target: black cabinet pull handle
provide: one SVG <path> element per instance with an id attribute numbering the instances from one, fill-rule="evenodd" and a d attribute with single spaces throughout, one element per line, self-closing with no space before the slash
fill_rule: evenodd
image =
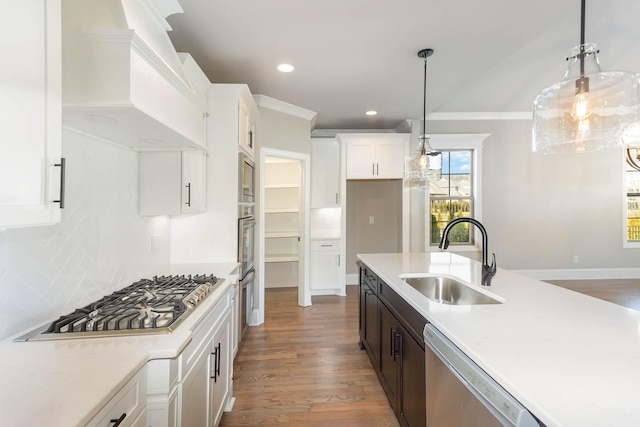
<path id="1" fill-rule="evenodd" d="M 186 205 L 190 207 L 191 205 L 191 184 L 189 183 L 185 186 L 187 189 L 187 200 Z"/>
<path id="2" fill-rule="evenodd" d="M 113 423 L 114 423 L 112 427 L 116 427 L 120 425 L 124 420 L 125 419 L 127 414 L 125 413 L 124 413 L 117 419 L 111 419 L 110 422 Z"/>
<path id="3" fill-rule="evenodd" d="M 372 163 L 372 175 L 375 175 L 375 165 L 376 164 Z"/>
<path id="4" fill-rule="evenodd" d="M 58 200 L 53 200 L 53 203 L 59 203 L 60 209 L 64 209 L 65 205 L 65 188 L 66 162 L 66 158 L 61 158 L 60 163 L 54 164 L 54 167 L 60 167 L 60 194 Z"/>
<path id="5" fill-rule="evenodd" d="M 402 335 L 400 334 L 396 331 L 394 334 L 394 346 L 393 359 L 394 361 L 400 358 L 402 345 Z"/>
<path id="6" fill-rule="evenodd" d="M 376 163 L 376 175 L 379 175 L 379 165 L 380 164 Z"/>
<path id="7" fill-rule="evenodd" d="M 248 143 L 249 148 L 253 148 L 253 131 L 251 130 L 250 129 L 248 133 L 249 135 L 249 145 Z"/>
<path id="8" fill-rule="evenodd" d="M 220 372 L 221 356 L 221 343 L 219 342 L 217 346 L 216 368 L 216 377 L 218 377 L 220 376 Z"/>
<path id="9" fill-rule="evenodd" d="M 390 356 L 393 356 L 393 360 L 395 360 L 395 338 L 396 332 L 394 328 L 390 328 Z"/>
<path id="10" fill-rule="evenodd" d="M 221 349 L 221 343 L 218 343 L 218 344 L 215 349 L 214 352 L 210 353 L 214 356 L 213 372 L 213 376 L 211 376 L 211 379 L 213 379 L 215 383 L 220 375 L 220 371 Z"/>
<path id="11" fill-rule="evenodd" d="M 217 368 L 216 370 L 217 364 L 217 348 L 210 354 L 212 355 L 214 359 L 213 360 L 212 375 L 210 378 L 214 380 L 214 382 L 217 382 Z"/>

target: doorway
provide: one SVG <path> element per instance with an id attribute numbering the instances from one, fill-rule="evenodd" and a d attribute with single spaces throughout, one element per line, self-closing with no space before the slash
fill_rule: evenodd
<path id="1" fill-rule="evenodd" d="M 260 210 L 258 254 L 259 273 L 258 282 L 258 290 L 255 303 L 258 308 L 258 324 L 264 322 L 264 292 L 265 288 L 288 287 L 298 287 L 298 306 L 311 306 L 309 286 L 309 225 L 308 212 L 310 204 L 309 194 L 310 180 L 308 171 L 310 170 L 310 156 L 306 154 L 263 148 L 260 155 L 260 177 L 259 198 Z"/>

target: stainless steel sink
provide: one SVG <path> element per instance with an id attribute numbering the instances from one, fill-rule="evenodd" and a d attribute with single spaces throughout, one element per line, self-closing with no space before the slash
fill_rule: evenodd
<path id="1" fill-rule="evenodd" d="M 423 277 L 401 277 L 405 282 L 433 301 L 441 304 L 458 305 L 495 304 L 501 304 L 501 301 L 486 294 L 478 291 L 461 282 L 448 277 L 421 276 Z"/>

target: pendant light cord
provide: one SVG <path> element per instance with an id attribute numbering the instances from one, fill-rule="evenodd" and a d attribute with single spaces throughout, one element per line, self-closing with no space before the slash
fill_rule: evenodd
<path id="1" fill-rule="evenodd" d="M 580 45 L 580 75 L 583 76 L 584 74 L 584 68 L 585 46 L 585 16 L 586 0 L 581 0 L 581 22 Z"/>
<path id="2" fill-rule="evenodd" d="M 426 112 L 427 100 L 426 102 L 427 94 L 426 90 L 427 78 L 427 57 L 425 57 L 424 60 L 424 69 L 423 90 L 423 113 L 422 134 L 425 135 L 426 133 Z M 426 147 L 422 147 L 423 149 Z"/>

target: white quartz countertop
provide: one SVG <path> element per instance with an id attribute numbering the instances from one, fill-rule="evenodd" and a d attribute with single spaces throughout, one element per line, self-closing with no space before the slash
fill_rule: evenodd
<path id="1" fill-rule="evenodd" d="M 191 332 L 203 317 L 235 282 L 236 263 L 218 263 L 171 266 L 170 274 L 213 274 L 225 280 L 205 299 L 195 309 L 172 333 L 166 334 L 44 341 L 13 342 L 11 338 L 0 342 L 0 376 L 4 384 L 0 391 L 0 426 L 84 426 L 110 400 L 129 379 L 151 359 L 175 358 L 191 340 Z M 39 325 L 34 325 L 23 332 L 27 332 Z"/>
<path id="2" fill-rule="evenodd" d="M 476 363 L 549 427 L 590 426 L 640 426 L 640 312 L 574 292 L 499 268 L 489 288 L 480 286 L 481 263 L 446 252 L 439 253 L 361 254 L 357 257 L 371 269 Z M 453 276 L 501 299 L 503 304 L 455 306 L 432 302 L 400 279 L 401 274 L 423 274 Z"/>

